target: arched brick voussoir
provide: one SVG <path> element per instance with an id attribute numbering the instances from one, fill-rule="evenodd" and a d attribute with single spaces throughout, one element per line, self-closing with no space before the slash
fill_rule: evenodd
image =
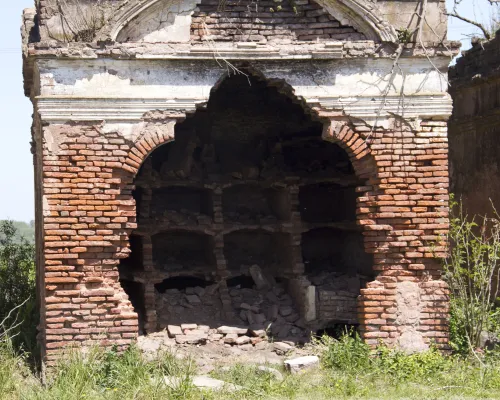
<path id="1" fill-rule="evenodd" d="M 356 174 L 359 178 L 364 179 L 376 178 L 377 174 L 377 170 L 376 163 L 372 155 L 369 147 L 364 138 L 363 138 L 350 127 L 348 125 L 345 121 L 332 120 L 329 124 L 325 124 L 322 136 L 324 140 L 330 141 L 336 143 L 346 151 L 350 159 Z"/>
<path id="2" fill-rule="evenodd" d="M 153 151 L 160 146 L 174 140 L 175 130 L 175 126 L 178 121 L 177 119 L 171 119 L 166 121 L 161 121 L 161 123 L 151 123 L 146 126 L 135 141 L 133 146 L 128 153 L 122 166 L 122 168 L 132 174 L 134 178 L 142 164 Z"/>

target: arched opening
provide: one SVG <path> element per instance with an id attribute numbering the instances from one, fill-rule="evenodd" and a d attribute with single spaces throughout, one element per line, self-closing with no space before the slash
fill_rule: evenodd
<path id="1" fill-rule="evenodd" d="M 196 324 L 216 328 L 221 325 L 254 326 L 271 327 L 270 333 L 277 338 L 301 341 L 310 333 L 339 324 L 357 324 L 356 299 L 365 282 L 373 279 L 372 258 L 365 253 L 361 228 L 356 225 L 356 187 L 365 183 L 356 176 L 347 152 L 336 144 L 322 139 L 323 124 L 311 115 L 281 82 L 270 83 L 251 75 L 236 75 L 225 78 L 212 92 L 208 104 L 175 126 L 175 140 L 156 148 L 144 162 L 136 178 L 134 196 L 137 203 L 138 227 L 131 237 L 131 257 L 121 262 L 120 273 L 123 279 L 144 284 L 144 300 L 141 304 L 149 330 L 158 330 L 173 324 Z"/>
<path id="2" fill-rule="evenodd" d="M 291 255 L 291 235 L 287 233 L 282 233 L 270 232 L 263 230 L 256 230 L 247 229 L 243 230 L 236 230 L 224 236 L 224 255 L 227 265 L 229 275 L 250 274 L 250 267 L 257 265 L 265 274 L 269 274 L 273 276 L 282 276 L 291 266 L 293 261 Z"/>
<path id="3" fill-rule="evenodd" d="M 266 188 L 256 184 L 238 184 L 225 189 L 223 193 L 222 201 L 224 221 L 244 225 L 259 225 L 272 224 L 281 221 L 286 221 L 290 220 L 291 214 L 291 207 L 288 194 L 285 188 Z"/>

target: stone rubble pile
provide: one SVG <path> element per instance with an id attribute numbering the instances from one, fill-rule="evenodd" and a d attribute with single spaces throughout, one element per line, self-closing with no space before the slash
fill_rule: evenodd
<path id="1" fill-rule="evenodd" d="M 167 329 L 170 337 L 175 339 L 178 344 L 203 344 L 207 342 L 218 342 L 225 345 L 254 346 L 270 337 L 284 341 L 295 343 L 304 343 L 310 335 L 303 320 L 300 316 L 295 307 L 291 296 L 286 292 L 283 284 L 271 282 L 272 278 L 266 277 L 258 266 L 254 265 L 248 268 L 255 284 L 252 288 L 237 286 L 229 288 L 229 300 L 221 296 L 219 284 L 215 284 L 205 287 L 189 287 L 185 289 L 168 289 L 163 293 L 156 293 L 156 299 L 159 330 Z M 233 311 L 225 312 L 228 308 Z"/>
<path id="2" fill-rule="evenodd" d="M 244 349 L 250 349 L 254 346 L 260 348 L 259 343 L 263 343 L 267 338 L 266 330 L 260 329 L 252 329 L 228 326 L 221 326 L 215 329 L 205 325 L 189 324 L 184 324 L 180 325 L 168 325 L 167 330 L 169 337 L 175 339 L 176 344 L 205 344 L 208 342 L 213 342 L 224 345 L 238 346 Z"/>
<path id="3" fill-rule="evenodd" d="M 231 299 L 240 320 L 249 326 L 262 326 L 269 330 L 270 336 L 281 339 L 289 338 L 293 338 L 297 339 L 302 338 L 306 335 L 305 324 L 294 306 L 293 301 L 290 295 L 286 293 L 282 285 L 276 284 L 270 289 L 263 288 L 259 289 L 241 288 L 233 288 L 229 291 Z"/>
<path id="4" fill-rule="evenodd" d="M 185 289 L 168 289 L 163 293 L 156 292 L 156 307 L 158 319 L 158 329 L 166 329 L 168 325 L 179 325 L 187 323 L 194 323 L 202 325 L 208 325 L 212 327 L 222 323 L 224 318 L 223 309 L 223 303 L 220 297 L 218 284 L 214 284 L 203 288 L 199 286 L 195 287 L 189 287 Z"/>

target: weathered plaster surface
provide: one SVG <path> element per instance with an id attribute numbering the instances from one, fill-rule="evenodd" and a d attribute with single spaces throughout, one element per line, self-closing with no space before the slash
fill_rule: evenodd
<path id="1" fill-rule="evenodd" d="M 51 60 L 38 60 L 42 90 L 38 99 L 39 110 L 44 118 L 62 121 L 70 119 L 80 120 L 90 118 L 137 120 L 146 112 L 157 109 L 162 110 L 185 108 L 194 110 L 197 105 L 207 101 L 212 89 L 227 72 L 213 60 L 196 64 L 177 61 L 145 60 L 129 61 L 100 59 L 91 61 Z M 420 118 L 432 115 L 450 115 L 451 104 L 442 75 L 427 65 L 425 60 L 402 59 L 398 74 L 391 75 L 391 60 L 381 59 L 376 61 L 362 60 L 317 61 L 313 64 L 297 62 L 285 66 L 271 62 L 263 62 L 254 65 L 265 78 L 273 80 L 283 80 L 293 88 L 294 94 L 312 105 L 318 104 L 325 109 L 343 110 L 347 114 L 360 118 L 371 124 L 387 126 L 389 116 L 395 114 L 416 120 L 417 125 Z"/>
<path id="2" fill-rule="evenodd" d="M 399 346 L 404 350 L 410 352 L 416 352 L 424 350 L 429 347 L 424 341 L 422 333 L 417 330 L 421 319 L 422 304 L 419 283 L 411 282 L 401 282 L 397 284 L 396 303 L 396 319 L 395 324 L 399 327 L 401 336 L 398 339 Z"/>
<path id="3" fill-rule="evenodd" d="M 189 42 L 190 38 L 191 20 L 191 15 L 196 7 L 196 0 L 163 0 L 154 4 L 129 22 L 125 26 L 119 33 L 116 38 L 117 41 L 122 42 L 128 41 L 135 42 L 148 42 L 152 43 L 159 42 Z"/>
<path id="4" fill-rule="evenodd" d="M 204 62 L 197 64 L 172 61 L 133 61 L 108 60 L 76 61 L 40 60 L 38 64 L 41 75 L 42 87 L 41 96 L 60 95 L 83 96 L 125 96 L 159 98 L 206 98 L 212 88 L 227 70 L 214 62 Z M 389 86 L 388 95 L 392 96 L 446 93 L 446 80 L 424 60 L 404 59 L 400 60 L 400 70 L 393 75 L 392 84 L 388 85 L 392 64 L 391 60 L 360 60 L 345 60 L 308 63 L 295 63 L 287 66 L 270 63 L 259 63 L 258 68 L 268 79 L 285 79 L 295 90 L 296 96 L 313 97 L 336 97 L 381 96 Z M 437 60 L 438 65 L 448 60 Z"/>

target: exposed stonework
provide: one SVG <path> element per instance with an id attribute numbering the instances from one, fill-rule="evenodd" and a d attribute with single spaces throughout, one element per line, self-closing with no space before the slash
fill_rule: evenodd
<path id="1" fill-rule="evenodd" d="M 365 36 L 349 26 L 344 26 L 318 4 L 308 0 L 302 0 L 296 1 L 292 4 L 288 2 L 261 1 L 257 2 L 232 0 L 225 2 L 224 7 L 221 8 L 217 0 L 202 0 L 193 16 L 191 28 L 192 40 L 234 41 L 239 42 L 253 41 L 266 43 L 276 41 L 283 43 L 299 41 L 338 40 L 366 40 Z"/>
<path id="2" fill-rule="evenodd" d="M 428 53 L 412 42 L 403 46 L 398 68 L 394 69 L 395 29 L 373 3 L 355 0 L 300 2 L 309 10 L 265 12 L 262 18 L 291 18 L 283 23 L 274 21 L 254 38 L 239 38 L 230 26 L 220 26 L 225 12 L 209 12 L 216 4 L 203 2 L 196 10 L 185 2 L 156 28 L 151 18 L 160 2 L 119 1 L 107 3 L 105 22 L 89 43 L 73 42 L 84 38 L 81 32 L 68 44 L 48 39 L 56 34 L 58 11 L 49 7 L 49 0 L 38 2 L 38 16 L 26 11 L 24 28 L 25 86 L 35 105 L 34 137 L 38 244 L 37 278 L 41 309 L 40 340 L 46 361 L 53 361 L 68 344 L 127 346 L 140 335 L 188 323 L 196 327 L 185 329 L 210 341 L 227 340 L 214 331 L 223 324 L 240 327 L 242 334 L 224 333 L 239 346 L 258 346 L 244 332 L 268 330 L 275 338 L 301 342 L 312 332 L 341 324 L 356 324 L 370 346 L 382 341 L 414 351 L 425 348 L 432 342 L 447 347 L 447 293 L 436 258 L 446 250 L 441 238 L 448 230 L 448 166 L 446 122 L 452 108 L 444 80 L 434 66 L 445 69 L 451 52 L 441 44 L 428 44 Z M 220 40 L 213 42 L 199 35 L 201 13 L 207 13 Z M 303 24 L 327 24 L 311 35 L 299 31 Z M 227 3 L 238 22 L 244 12 Z M 185 343 L 192 339 L 181 329 L 179 341 Z"/>
<path id="3" fill-rule="evenodd" d="M 499 69 L 500 57 L 500 37 L 498 36 L 488 42 L 477 43 L 461 57 L 457 60 L 457 64 L 450 70 L 449 75 L 451 86 L 450 91 L 454 101 L 453 117 L 450 122 L 450 153 L 452 184 L 452 191 L 463 200 L 464 206 L 470 215 L 477 214 L 485 215 L 492 212 L 490 198 L 497 210 L 500 204 L 500 189 L 498 155 L 499 150 L 498 135 L 500 130 L 499 97 L 500 73 Z"/>

